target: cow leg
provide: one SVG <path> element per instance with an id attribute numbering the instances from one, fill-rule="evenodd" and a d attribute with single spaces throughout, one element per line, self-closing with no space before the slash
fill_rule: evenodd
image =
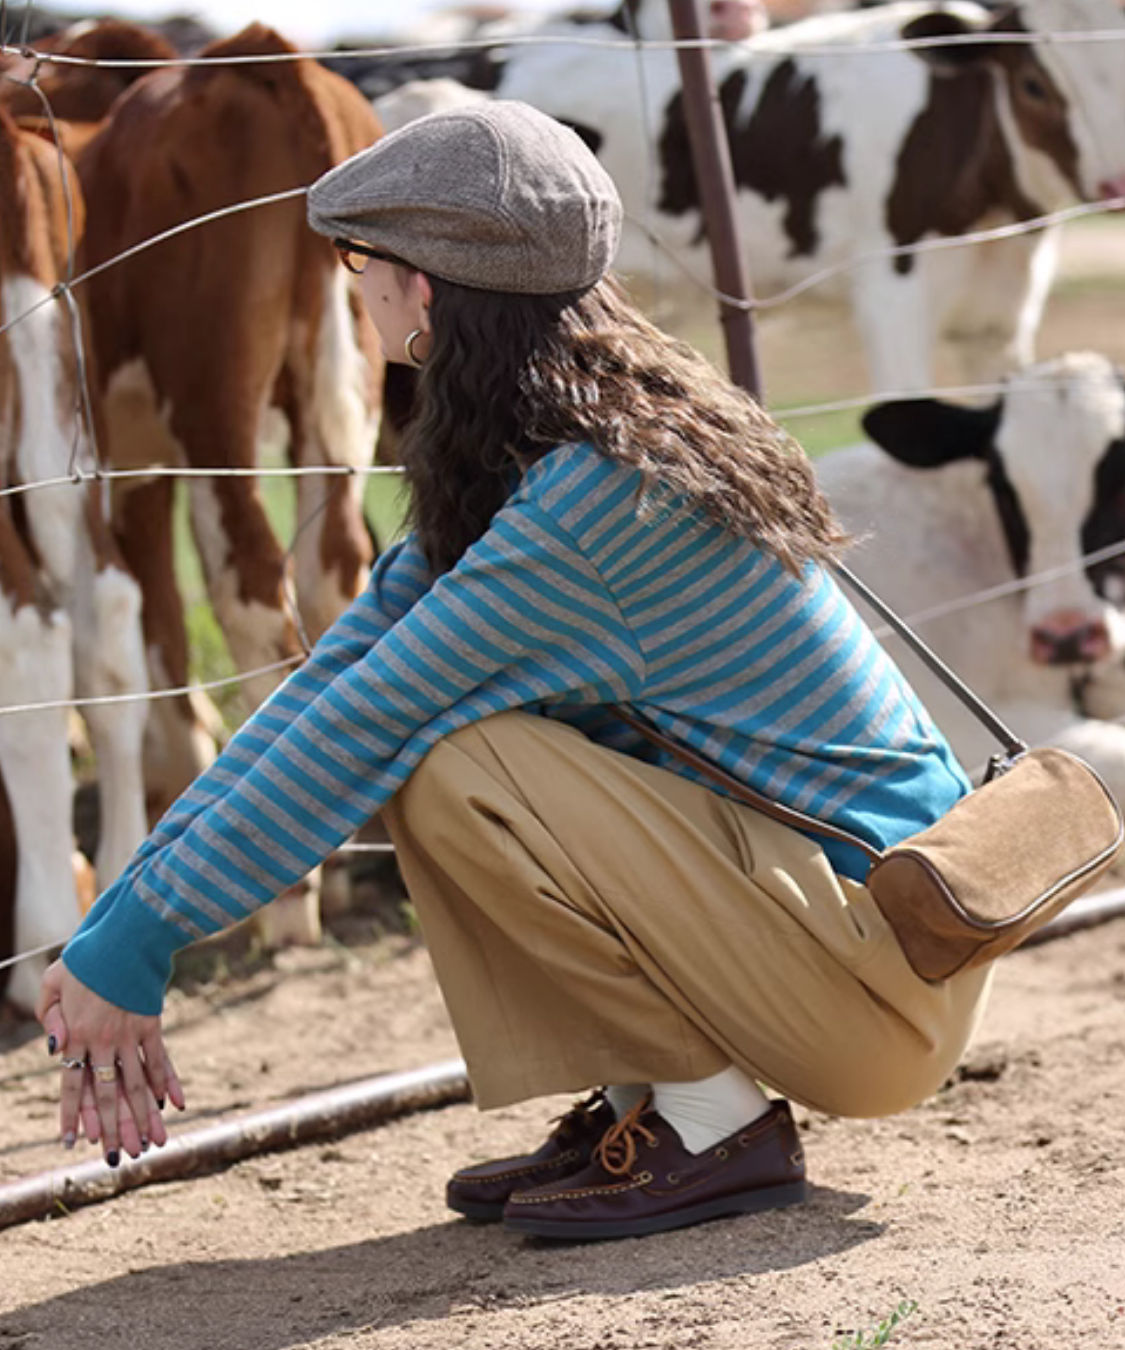
<path id="1" fill-rule="evenodd" d="M 117 558 L 102 515 L 99 488 L 92 484 L 87 490 L 87 531 L 77 579 L 74 625 L 76 692 L 80 698 L 98 699 L 126 695 L 131 701 L 90 705 L 84 711 L 96 759 L 100 810 L 100 825 L 96 864 L 99 888 L 103 888 L 119 875 L 146 833 L 143 757 L 148 681 L 141 622 L 142 592 Z"/>
<path id="2" fill-rule="evenodd" d="M 375 377 L 383 365 L 375 337 L 356 305 L 355 292 L 342 268 L 332 263 L 326 271 L 320 263 L 323 302 L 313 321 L 296 332 L 276 394 L 290 425 L 291 458 L 298 466 L 343 465 L 359 469 L 371 464 L 379 429 Z M 364 588 L 374 552 L 363 516 L 364 474 L 352 476 L 303 476 L 297 479 L 297 534 L 294 546 L 299 607 L 309 640 L 319 637 Z M 350 905 L 350 881 L 345 857 L 337 855 L 321 869 L 319 884 L 320 914 L 344 912 Z M 301 928 L 300 899 L 286 899 L 265 912 L 273 934 Z M 289 913 L 298 906 L 295 920 Z"/>
<path id="3" fill-rule="evenodd" d="M 916 262 L 909 275 L 895 274 L 891 261 L 873 261 L 858 269 L 853 281 L 852 296 L 853 311 L 866 353 L 871 386 L 877 395 L 932 388 L 934 381 L 936 329 L 928 284 Z"/>
<path id="4" fill-rule="evenodd" d="M 110 566 L 114 553 L 101 511 L 101 485 L 89 485 L 81 491 L 71 486 L 45 489 L 31 495 L 24 509 L 27 526 L 45 579 L 55 600 L 70 615 L 74 644 L 75 693 L 80 699 L 129 694 L 142 695 L 138 702 L 93 706 L 84 711 L 96 759 L 102 812 L 97 868 L 103 887 L 119 873 L 145 834 L 142 745 L 147 687 L 140 624 L 140 590 L 120 565 Z M 44 440 L 21 450 L 21 459 L 40 459 L 35 470 L 45 474 Z M 57 435 L 56 450 L 66 443 Z"/>
<path id="5" fill-rule="evenodd" d="M 296 627 L 288 609 L 284 556 L 262 503 L 257 484 L 249 478 L 190 479 L 189 498 L 192 527 L 211 604 L 238 671 L 254 671 L 301 654 Z M 241 689 L 248 708 L 256 707 L 284 679 L 284 669 L 245 678 Z"/>
<path id="6" fill-rule="evenodd" d="M 170 478 L 129 485 L 115 500 L 114 524 L 117 544 L 142 593 L 142 626 L 150 681 L 154 690 L 185 688 L 189 683 L 188 654 L 183 604 L 175 575 L 173 539 L 174 484 Z M 221 719 L 203 694 L 153 699 L 149 705 L 144 738 L 144 775 L 148 820 L 154 822 L 215 758 L 215 736 L 221 728 Z"/>
<path id="7" fill-rule="evenodd" d="M 959 364 L 959 377 L 971 383 L 992 382 L 1035 360 L 1035 341 L 1057 265 L 1059 233 L 1055 228 L 1043 232 L 974 246 L 966 251 L 972 257 L 954 307 L 944 325 L 945 335 L 954 346 Z"/>
<path id="8" fill-rule="evenodd" d="M 17 898 L 18 845 L 10 798 L 3 776 L 3 765 L 0 759 L 0 963 L 5 963 L 16 954 L 15 937 L 15 921 Z M 4 966 L 0 971 L 0 1009 L 3 1008 L 4 997 L 10 978 L 10 967 Z"/>
<path id="9" fill-rule="evenodd" d="M 239 671 L 260 668 L 300 653 L 295 626 L 284 606 L 284 559 L 252 479 L 233 478 L 213 480 L 193 480 L 190 487 L 193 526 L 213 607 Z M 257 914 L 258 935 L 268 949 L 289 945 L 317 945 L 321 932 L 316 871 Z M 242 685 L 250 707 L 263 700 L 284 677 L 284 669 L 251 678 Z"/>
<path id="10" fill-rule="evenodd" d="M 14 941 L 17 954 L 68 940 L 80 918 L 73 866 L 71 821 L 73 786 L 68 750 L 66 708 L 0 714 L 0 768 L 8 791 L 18 855 L 16 886 Z M 71 633 L 69 619 L 58 609 L 45 615 L 33 604 L 16 604 L 9 595 L 0 594 L 0 708 L 67 700 L 72 696 Z M 43 956 L 21 961 L 12 968 L 6 996 L 21 1012 L 31 1013 L 47 958 Z"/>
<path id="11" fill-rule="evenodd" d="M 291 345 L 286 370 L 278 391 L 291 428 L 291 456 L 297 466 L 343 466 L 359 469 L 372 465 L 379 426 L 374 383 L 382 365 L 374 338 L 355 305 L 355 297 L 344 270 L 333 263 L 324 271 L 323 302 L 313 323 L 305 327 Z M 304 476 L 297 479 L 296 583 L 302 619 L 311 640 L 320 636 L 363 589 L 374 553 L 363 515 L 364 474 L 352 476 Z"/>

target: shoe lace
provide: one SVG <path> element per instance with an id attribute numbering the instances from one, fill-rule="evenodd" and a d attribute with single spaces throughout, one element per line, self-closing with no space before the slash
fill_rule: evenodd
<path id="1" fill-rule="evenodd" d="M 563 1137 L 571 1130 L 593 1116 L 594 1112 L 607 1100 L 604 1089 L 597 1089 L 584 1099 L 577 1101 L 565 1112 L 552 1120 L 551 1138 Z"/>
<path id="2" fill-rule="evenodd" d="M 637 1137 L 643 1138 L 646 1143 L 655 1147 L 658 1141 L 655 1134 L 642 1123 L 640 1118 L 652 1105 L 652 1094 L 648 1094 L 609 1128 L 593 1151 L 595 1156 L 608 1173 L 619 1176 L 630 1174 L 637 1157 Z"/>

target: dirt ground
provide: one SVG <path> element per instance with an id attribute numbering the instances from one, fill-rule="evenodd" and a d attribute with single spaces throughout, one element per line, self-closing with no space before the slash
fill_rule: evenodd
<path id="1" fill-rule="evenodd" d="M 529 1241 L 452 1218 L 442 1207 L 443 1180 L 459 1164 L 529 1145 L 568 1100 L 533 1103 L 483 1116 L 467 1103 L 405 1116 L 380 1127 L 245 1161 L 217 1174 L 138 1189 L 114 1200 L 0 1231 L 0 1350 L 298 1350 L 422 1350 L 468 1346 L 485 1350 L 823 1350 L 881 1343 L 877 1328 L 901 1305 L 917 1304 L 890 1334 L 892 1345 L 974 1350 L 1125 1346 L 1125 919 L 1019 952 L 998 965 L 989 1012 L 963 1068 L 932 1101 L 886 1121 L 847 1121 L 799 1111 L 813 1186 L 808 1206 L 638 1240 L 572 1247 Z M 446 1062 L 458 1053 L 422 947 L 404 920 L 392 873 L 385 866 L 362 911 L 337 925 L 322 948 L 265 958 L 235 942 L 194 954 L 168 1003 L 169 1042 L 187 1086 L 189 1110 L 171 1123 L 177 1134 L 379 1073 Z M 54 1140 L 57 1077 L 31 1027 L 0 1028 L 0 1185 L 92 1156 L 84 1144 L 67 1156 Z M 1067 279 L 1052 307 L 1041 350 L 1093 345 L 1125 359 L 1120 290 L 1100 278 L 1125 271 L 1125 235 L 1103 228 L 1068 255 Z M 776 332 L 763 346 L 777 382 L 813 351 L 851 353 L 844 329 L 820 325 L 785 344 Z M 847 357 L 823 381 L 826 392 L 848 389 Z"/>
<path id="2" fill-rule="evenodd" d="M 1016 953 L 1001 963 L 982 1032 L 957 1077 L 932 1100 L 898 1118 L 850 1122 L 799 1111 L 813 1187 L 805 1208 L 715 1222 L 681 1233 L 588 1246 L 534 1242 L 456 1219 L 442 1208 L 443 1180 L 461 1163 L 524 1147 L 568 1100 L 558 1099 L 482 1115 L 467 1103 L 418 1114 L 339 1139 L 251 1159 L 218 1174 L 133 1191 L 117 1199 L 0 1232 L 0 1347 L 10 1350 L 109 1350 L 140 1345 L 166 1350 L 450 1350 L 458 1346 L 528 1350 L 828 1350 L 878 1326 L 905 1300 L 918 1305 L 893 1333 L 892 1344 L 971 1350 L 1125 1345 L 1125 919 Z M 442 1062 L 457 1054 L 421 945 L 404 935 L 364 940 L 354 922 L 347 940 L 224 973 L 171 996 L 169 1042 L 186 1081 L 190 1110 L 173 1127 L 180 1132 L 370 1074 Z M 39 1039 L 11 1035 L 0 1061 L 0 1182 L 62 1165 L 67 1158 L 52 1140 L 56 1083 Z"/>

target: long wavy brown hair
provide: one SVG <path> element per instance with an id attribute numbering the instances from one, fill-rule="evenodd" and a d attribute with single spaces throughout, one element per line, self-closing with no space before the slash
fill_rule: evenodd
<path id="1" fill-rule="evenodd" d="M 687 513 L 701 515 L 762 547 L 795 574 L 809 561 L 827 561 L 848 539 L 818 488 L 805 453 L 750 396 L 733 385 L 698 353 L 659 330 L 642 316 L 614 281 L 606 279 L 581 294 L 524 296 L 478 291 L 432 279 L 432 347 L 420 376 L 414 416 L 403 434 L 400 455 L 411 494 L 410 519 L 435 576 L 449 569 L 483 533 L 518 481 L 519 471 L 561 444 L 586 441 L 607 457 L 640 470 L 646 485 L 668 492 Z"/>

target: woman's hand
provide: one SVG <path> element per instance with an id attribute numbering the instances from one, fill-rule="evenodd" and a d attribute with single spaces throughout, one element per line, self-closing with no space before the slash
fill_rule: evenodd
<path id="1" fill-rule="evenodd" d="M 150 1089 L 146 1090 L 148 1105 L 147 1121 L 136 1122 L 119 1076 L 116 1088 L 120 1145 L 131 1158 L 135 1159 L 148 1149 L 149 1144 L 162 1145 L 167 1142 L 168 1135 L 159 1109 Z M 87 1067 L 83 1077 L 79 1114 L 82 1131 L 90 1143 L 97 1144 L 101 1138 L 101 1124 L 94 1092 L 94 1079 Z"/>
<path id="2" fill-rule="evenodd" d="M 116 1166 L 123 1137 L 131 1154 L 145 1139 L 160 1144 L 166 1138 L 159 1112 L 166 1098 L 182 1110 L 185 1104 L 182 1088 L 163 1042 L 160 1018 L 131 1013 L 103 999 L 71 974 L 59 959 L 48 968 L 41 985 L 36 1011 L 53 1053 L 60 1054 L 62 1067 L 60 1123 L 63 1142 L 69 1147 L 76 1141 L 80 1117 L 88 1138 L 100 1139 L 106 1160 Z M 131 1121 L 127 1120 L 121 1106 L 127 1107 Z"/>

